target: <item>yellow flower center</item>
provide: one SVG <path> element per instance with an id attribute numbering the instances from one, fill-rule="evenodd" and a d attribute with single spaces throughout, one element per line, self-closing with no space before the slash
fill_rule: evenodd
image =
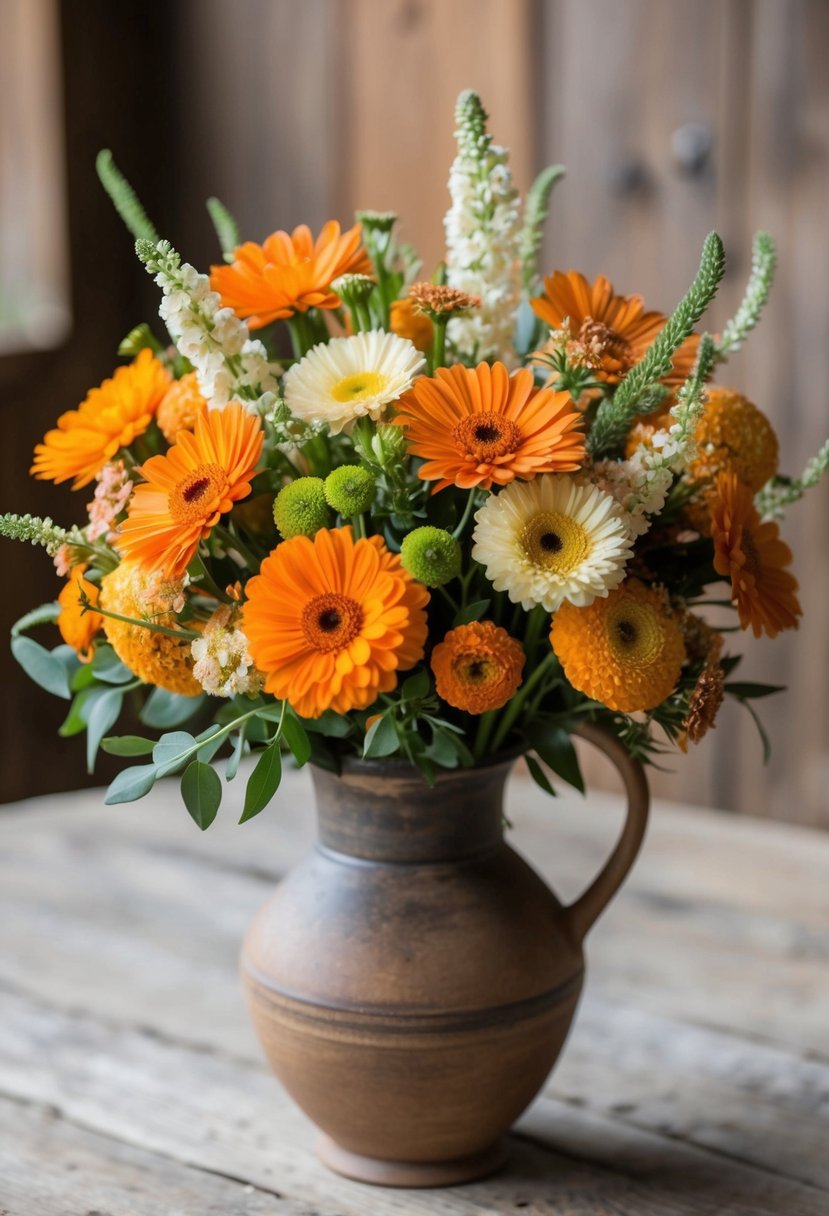
<path id="1" fill-rule="evenodd" d="M 460 449 L 478 462 L 487 463 L 498 457 L 515 452 L 523 440 L 522 434 L 516 424 L 502 415 L 490 411 L 467 416 L 454 428 L 453 437 Z"/>
<path id="2" fill-rule="evenodd" d="M 327 593 L 315 597 L 307 603 L 303 612 L 301 625 L 306 639 L 311 647 L 322 653 L 341 650 L 347 646 L 359 633 L 363 623 L 363 610 L 359 603 L 349 597 L 336 593 Z"/>
<path id="3" fill-rule="evenodd" d="M 389 377 L 379 372 L 369 371 L 352 374 L 342 379 L 332 386 L 331 394 L 337 402 L 346 403 L 360 402 L 374 397 L 383 392 L 389 381 Z"/>
<path id="4" fill-rule="evenodd" d="M 172 518 L 178 522 L 192 523 L 209 517 L 216 508 L 217 500 L 221 500 L 229 487 L 225 471 L 217 464 L 211 463 L 198 466 L 178 482 L 168 497 L 168 509 Z"/>
<path id="5" fill-rule="evenodd" d="M 636 602 L 632 597 L 623 596 L 608 614 L 606 621 L 607 636 L 611 650 L 618 661 L 631 666 L 648 666 L 659 659 L 664 648 L 664 637 L 658 615 L 650 605 Z"/>
<path id="6" fill-rule="evenodd" d="M 536 513 L 525 525 L 520 535 L 520 543 L 527 558 L 536 566 L 555 574 L 566 575 L 587 559 L 591 547 L 589 536 L 585 529 L 571 517 L 555 510 Z"/>

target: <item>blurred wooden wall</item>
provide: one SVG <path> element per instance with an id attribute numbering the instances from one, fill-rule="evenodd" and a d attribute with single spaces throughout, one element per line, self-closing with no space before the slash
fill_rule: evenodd
<path id="1" fill-rule="evenodd" d="M 543 265 L 607 273 L 622 292 L 642 292 L 651 306 L 670 311 L 693 275 L 704 235 L 716 226 L 725 240 L 730 266 L 709 324 L 719 327 L 736 307 L 748 271 L 752 232 L 765 226 L 779 242 L 780 266 L 772 303 L 749 348 L 720 373 L 720 382 L 737 384 L 770 416 L 779 433 L 785 469 L 797 473 L 829 432 L 829 276 L 826 213 L 829 183 L 829 3 L 823 0 L 346 0 L 244 0 L 187 0 L 182 9 L 182 38 L 195 46 L 185 65 L 193 128 L 184 167 L 202 195 L 216 190 L 243 220 L 246 233 L 258 240 L 275 227 L 349 216 L 356 207 L 394 208 L 430 267 L 440 257 L 455 96 L 465 86 L 480 90 L 496 141 L 511 146 L 515 175 L 523 188 L 545 163 L 564 161 L 569 173 L 555 195 Z M 775 749 L 766 769 L 754 726 L 736 705 L 723 712 L 719 729 L 688 757 L 668 760 L 673 772 L 654 776 L 657 792 L 670 797 L 829 826 L 829 538 L 828 483 L 791 511 L 785 532 L 795 551 L 805 616 L 798 634 L 758 643 L 741 635 L 744 678 L 790 685 L 788 693 L 759 705 Z"/>

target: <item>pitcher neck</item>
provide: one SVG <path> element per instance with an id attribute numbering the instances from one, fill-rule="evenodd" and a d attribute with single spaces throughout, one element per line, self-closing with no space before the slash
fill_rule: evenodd
<path id="1" fill-rule="evenodd" d="M 505 782 L 516 757 L 512 756 L 487 765 L 470 769 L 440 770 L 431 788 L 417 768 L 406 763 L 346 760 L 339 775 L 312 765 L 318 816 L 319 838 L 321 846 L 357 858 L 394 863 L 450 862 L 478 856 L 499 847 L 503 837 L 503 797 Z"/>

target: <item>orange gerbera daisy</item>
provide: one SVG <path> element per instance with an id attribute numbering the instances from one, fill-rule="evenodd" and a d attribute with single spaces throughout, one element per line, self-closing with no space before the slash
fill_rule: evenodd
<path id="1" fill-rule="evenodd" d="M 502 628 L 489 621 L 462 625 L 448 632 L 432 653 L 431 664 L 435 677 L 438 695 L 451 706 L 474 714 L 479 714 L 502 707 L 513 695 L 520 686 L 525 657 L 522 645 Z"/>
<path id="2" fill-rule="evenodd" d="M 58 597 L 58 602 L 61 610 L 57 620 L 57 626 L 63 641 L 74 649 L 81 661 L 86 662 L 92 659 L 94 651 L 93 640 L 101 629 L 103 621 L 102 615 L 94 611 L 84 611 L 81 602 L 81 593 L 85 594 L 91 604 L 98 605 L 99 588 L 84 577 L 86 565 L 78 565 L 71 570 L 65 584 Z"/>
<path id="3" fill-rule="evenodd" d="M 234 503 L 250 494 L 250 482 L 262 451 L 263 435 L 260 420 L 235 402 L 222 409 L 207 411 L 198 418 L 193 432 L 182 432 L 167 454 L 153 457 L 138 470 L 146 480 L 135 489 L 116 544 L 125 557 L 140 564 L 146 571 L 161 569 L 170 579 L 183 574 L 200 542 Z"/>
<path id="4" fill-rule="evenodd" d="M 761 522 L 751 489 L 740 481 L 735 473 L 722 473 L 716 479 L 716 495 L 711 507 L 711 535 L 714 546 L 714 568 L 719 574 L 730 577 L 732 593 L 743 629 L 751 628 L 757 638 L 764 632 L 770 637 L 787 628 L 797 628 L 801 610 L 797 596 L 798 582 L 786 568 L 792 560 L 791 549 L 780 539 L 778 525 L 773 522 Z"/>
<path id="5" fill-rule="evenodd" d="M 544 280 L 544 295 L 531 300 L 533 311 L 554 331 L 567 330 L 572 344 L 571 358 L 595 369 L 597 379 L 612 385 L 617 384 L 642 357 L 668 319 L 658 311 L 645 311 L 642 296 L 616 296 L 610 281 L 602 274 L 591 285 L 581 273 L 571 270 L 567 272 L 556 271 Z M 692 335 L 680 345 L 673 357 L 673 370 L 663 381 L 667 386 L 676 387 L 683 383 L 693 368 L 699 342 L 699 335 Z"/>
<path id="6" fill-rule="evenodd" d="M 434 377 L 421 377 L 398 403 L 397 423 L 404 427 L 410 451 L 426 460 L 418 475 L 425 480 L 437 480 L 433 493 L 453 484 L 465 489 L 477 486 L 505 485 L 517 477 L 528 481 L 539 473 L 576 471 L 585 459 L 585 440 L 581 429 L 583 422 L 568 393 L 546 389 L 535 391 L 532 371 L 523 368 L 510 376 L 502 362 L 491 365 L 482 362 L 475 370 L 459 364 L 438 369 Z"/>
<path id="7" fill-rule="evenodd" d="M 57 428 L 47 432 L 42 443 L 36 446 L 31 472 L 36 478 L 51 480 L 58 483 L 74 478 L 72 489 L 79 489 L 90 483 L 105 464 L 147 430 L 170 383 L 170 375 L 149 349 L 143 349 L 132 364 L 118 368 L 113 376 L 91 390 L 78 409 L 66 412 L 57 420 Z"/>
<path id="8" fill-rule="evenodd" d="M 412 667 L 423 655 L 427 631 L 425 608 L 430 596 L 420 584 L 414 582 L 379 537 L 354 540 L 351 528 L 323 529 L 311 539 L 300 535 L 280 544 L 262 564 L 259 575 L 249 580 L 242 624 L 256 668 L 265 673 L 265 690 L 289 702 L 300 716 L 315 718 L 329 708 L 338 713 L 370 706 L 380 693 L 391 691 L 397 683 L 397 671 Z"/>
<path id="9" fill-rule="evenodd" d="M 311 308 L 334 309 L 340 305 L 340 299 L 331 289 L 331 283 L 343 273 L 372 274 L 372 264 L 361 243 L 362 231 L 359 223 L 343 234 L 337 221 L 328 221 L 315 241 L 308 226 L 300 225 L 289 234 L 281 229 L 268 237 L 262 245 L 249 241 L 237 247 L 232 265 L 211 266 L 211 287 L 221 295 L 223 305 L 233 309 L 237 316 L 247 320 L 252 330 Z"/>

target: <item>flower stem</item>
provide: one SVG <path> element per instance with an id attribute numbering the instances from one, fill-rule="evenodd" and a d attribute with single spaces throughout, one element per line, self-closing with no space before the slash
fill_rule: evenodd
<path id="1" fill-rule="evenodd" d="M 468 494 L 467 500 L 460 520 L 452 532 L 452 536 L 456 539 L 460 538 L 464 531 L 474 508 L 475 498 L 475 490 L 470 490 Z"/>
<path id="2" fill-rule="evenodd" d="M 445 348 L 446 330 L 448 322 L 448 315 L 438 316 L 433 314 L 434 335 L 430 363 L 430 369 L 433 374 L 438 367 L 443 366 L 445 357 Z"/>
<path id="3" fill-rule="evenodd" d="M 510 702 L 503 714 L 492 744 L 492 751 L 496 753 L 505 741 L 524 707 L 530 692 L 545 678 L 549 671 L 557 662 L 555 654 L 550 652 L 534 670 Z"/>
<path id="4" fill-rule="evenodd" d="M 487 747 L 497 716 L 497 710 L 491 710 L 483 713 L 480 717 L 473 747 L 473 756 L 476 761 L 482 760 L 486 753 Z"/>

